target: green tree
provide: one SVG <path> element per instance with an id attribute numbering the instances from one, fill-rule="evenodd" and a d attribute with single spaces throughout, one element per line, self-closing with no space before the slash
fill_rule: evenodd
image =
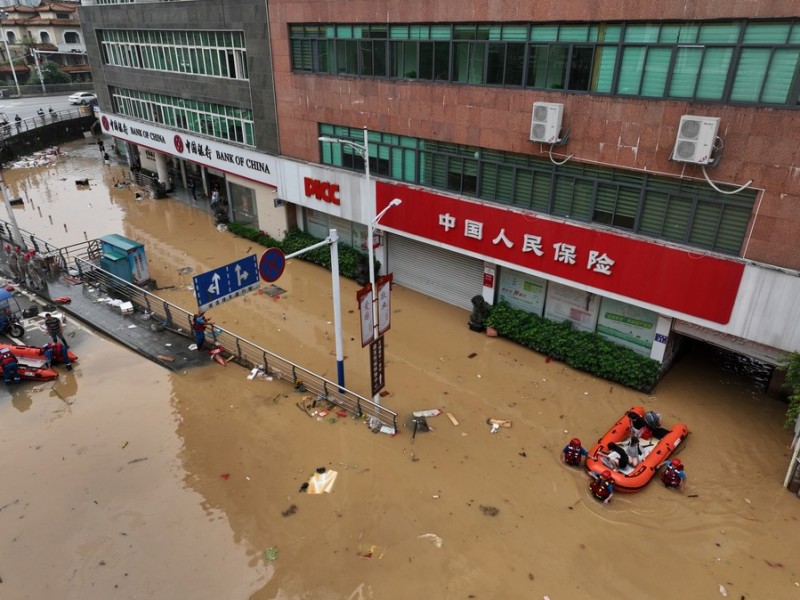
<path id="1" fill-rule="evenodd" d="M 789 405 L 786 414 L 786 428 L 793 428 L 800 413 L 800 352 L 792 352 L 785 356 L 778 368 L 786 373 L 786 384 L 790 390 L 788 399 Z"/>
<path id="2" fill-rule="evenodd" d="M 63 72 L 58 64 L 51 61 L 46 61 L 41 66 L 41 73 L 45 84 L 71 83 L 71 78 L 68 74 Z M 41 80 L 38 73 L 34 70 L 27 82 L 28 85 L 39 84 Z"/>

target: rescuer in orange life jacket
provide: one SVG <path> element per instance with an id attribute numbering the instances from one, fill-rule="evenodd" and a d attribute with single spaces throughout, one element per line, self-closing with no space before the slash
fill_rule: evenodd
<path id="1" fill-rule="evenodd" d="M 20 383 L 21 379 L 19 373 L 17 358 L 8 348 L 2 348 L 0 351 L 0 366 L 2 367 L 4 379 L 6 384 L 16 383 Z"/>
<path id="2" fill-rule="evenodd" d="M 595 498 L 606 504 L 610 501 L 614 494 L 613 487 L 613 481 L 611 473 L 609 470 L 605 470 L 600 474 L 593 472 L 588 473 L 594 478 L 590 484 L 590 490 Z"/>
<path id="3" fill-rule="evenodd" d="M 588 456 L 588 452 L 582 447 L 581 442 L 579 438 L 574 438 L 563 448 L 562 453 L 563 461 L 567 464 L 573 466 L 580 466 L 582 458 Z"/>
<path id="4" fill-rule="evenodd" d="M 667 488 L 673 488 L 680 489 L 685 482 L 686 476 L 683 465 L 679 458 L 675 458 L 661 463 L 666 466 L 666 467 L 661 476 L 662 481 Z"/>

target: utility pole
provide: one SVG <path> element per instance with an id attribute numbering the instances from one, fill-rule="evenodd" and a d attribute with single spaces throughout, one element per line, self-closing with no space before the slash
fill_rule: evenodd
<path id="1" fill-rule="evenodd" d="M 17 95 L 19 97 L 21 96 L 20 91 L 19 85 L 12 57 L 6 37 L 1 26 L 0 29 L 0 36 L 2 38 L 9 61 L 9 63 L 12 73 L 16 89 Z M 8 18 L 8 13 L 4 11 L 0 11 L 0 20 L 4 20 Z"/>
<path id="2" fill-rule="evenodd" d="M 39 64 L 38 51 L 32 48 L 32 53 L 34 57 L 35 65 L 36 70 L 39 77 L 42 91 L 44 95 L 46 92 L 45 84 L 41 69 Z"/>

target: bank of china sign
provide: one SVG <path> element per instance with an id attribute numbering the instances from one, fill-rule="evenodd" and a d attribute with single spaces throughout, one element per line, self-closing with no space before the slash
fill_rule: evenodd
<path id="1" fill-rule="evenodd" d="M 114 115 L 100 113 L 99 118 L 104 131 L 113 136 L 159 152 L 179 157 L 199 164 L 246 178 L 254 181 L 278 187 L 274 157 L 181 132 L 177 132 Z"/>

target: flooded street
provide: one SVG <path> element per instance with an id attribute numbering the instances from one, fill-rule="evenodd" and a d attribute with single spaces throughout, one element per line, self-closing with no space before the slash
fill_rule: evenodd
<path id="1" fill-rule="evenodd" d="M 393 324 L 386 337 L 388 406 L 405 421 L 412 411 L 437 408 L 454 416 L 457 426 L 444 414 L 427 419 L 432 431 L 412 434 L 406 427 L 395 437 L 371 433 L 363 422 L 346 417 L 310 417 L 296 406 L 305 396 L 282 381 L 247 381 L 248 371 L 232 364 L 171 373 L 102 337 L 89 334 L 78 348 L 79 364 L 54 383 L 0 389 L 0 467 L 4 475 L 0 504 L 0 598 L 158 598 L 289 600 L 477 599 L 690 598 L 800 599 L 800 503 L 782 487 L 789 457 L 790 433 L 783 428 L 785 405 L 764 396 L 744 375 L 718 369 L 710 352 L 697 349 L 679 363 L 650 397 L 576 371 L 506 341 L 468 331 L 468 312 L 396 286 L 392 292 Z M 95 146 L 83 141 L 65 147 L 66 156 L 54 166 L 5 171 L 12 196 L 27 199 L 15 212 L 19 226 L 60 247 L 114 232 L 143 242 L 160 295 L 192 311 L 192 276 L 264 249 L 215 228 L 209 212 L 178 200 L 137 200 L 132 190 L 113 187 L 125 174 L 120 166 L 104 167 Z M 293 259 L 277 284 L 287 292 L 276 298 L 256 292 L 208 311 L 212 321 L 332 380 L 336 377 L 330 272 Z M 575 435 L 589 447 L 629 408 L 638 404 L 662 412 L 665 423 L 685 422 L 691 433 L 679 452 L 688 474 L 684 492 L 668 491 L 656 479 L 639 494 L 617 494 L 605 507 L 589 497 L 587 472 L 562 465 L 559 450 Z M 341 280 L 346 386 L 369 397 L 368 350 L 360 348 L 355 281 Z M 298 491 L 319 466 L 339 472 L 331 493 L 312 495 Z M 491 435 L 486 418 L 510 419 L 514 425 Z M 74 179 L 91 178 L 89 190 L 76 189 Z"/>

